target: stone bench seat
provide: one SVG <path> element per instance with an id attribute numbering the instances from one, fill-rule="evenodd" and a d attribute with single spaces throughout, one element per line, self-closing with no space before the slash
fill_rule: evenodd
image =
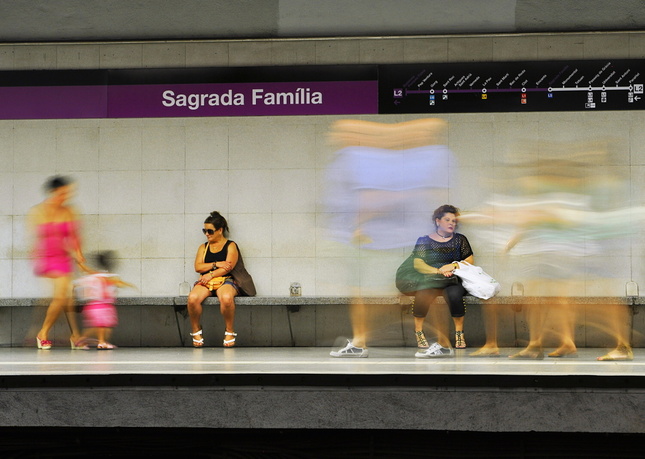
<path id="1" fill-rule="evenodd" d="M 276 306 L 337 305 L 350 305 L 355 301 L 355 297 L 343 296 L 299 296 L 294 297 L 286 296 L 256 296 L 254 297 L 235 297 L 236 305 L 253 306 Z M 153 297 L 118 297 L 117 306 L 185 306 L 187 302 L 187 296 L 168 297 L 164 296 L 157 296 Z M 489 300 L 483 300 L 468 295 L 465 299 L 467 304 L 485 304 L 489 303 L 514 305 L 521 304 L 549 304 L 553 303 L 553 297 L 518 296 L 499 296 Z M 645 297 L 569 297 L 568 302 L 575 304 L 616 304 L 639 305 L 645 304 Z M 362 301 L 366 304 L 391 305 L 403 305 L 410 304 L 412 300 L 409 296 L 400 295 L 396 296 L 371 296 L 363 297 Z M 48 304 L 48 298 L 0 298 L 0 307 L 43 306 Z M 204 305 L 218 305 L 219 301 L 215 296 L 205 299 Z"/>
<path id="2" fill-rule="evenodd" d="M 347 307 L 356 300 L 349 296 L 257 296 L 236 298 L 236 328 L 239 346 L 334 346 L 339 337 L 351 337 L 351 325 Z M 186 310 L 187 296 L 154 297 L 120 297 L 117 301 L 119 324 L 114 331 L 114 342 L 121 346 L 141 347 L 176 346 L 190 346 L 189 335 L 190 325 Z M 469 347 L 482 345 L 485 339 L 483 304 L 509 305 L 499 315 L 499 341 L 501 346 L 521 346 L 528 338 L 528 328 L 522 306 L 534 304 L 554 304 L 554 297 L 502 296 L 485 301 L 468 296 L 465 329 Z M 630 309 L 629 319 L 635 347 L 645 347 L 645 314 L 641 313 L 645 304 L 645 299 L 640 297 L 570 297 L 569 302 L 581 307 L 576 326 L 576 341 L 580 347 L 611 347 L 612 338 L 588 317 L 597 317 L 603 305 L 628 305 Z M 375 345 L 398 346 L 414 346 L 411 297 L 400 295 L 364 297 L 363 302 L 373 308 L 374 327 L 378 330 Z M 44 317 L 48 300 L 44 298 L 0 298 L 0 346 L 32 346 L 35 334 Z M 224 328 L 216 297 L 210 297 L 204 303 L 202 323 L 207 346 L 220 346 Z M 60 318 L 52 332 L 63 345 L 70 335 L 66 320 Z M 596 314 L 587 314 L 588 309 Z"/>

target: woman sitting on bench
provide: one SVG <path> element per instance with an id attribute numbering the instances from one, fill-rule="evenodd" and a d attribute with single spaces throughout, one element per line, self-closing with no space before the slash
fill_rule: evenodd
<path id="1" fill-rule="evenodd" d="M 201 324 L 202 304 L 205 299 L 214 295 L 218 297 L 220 304 L 220 311 L 224 319 L 225 327 L 223 343 L 224 347 L 235 347 L 237 334 L 234 327 L 235 307 L 234 297 L 238 295 L 254 296 L 256 292 L 253 280 L 244 267 L 243 260 L 236 243 L 224 237 L 228 230 L 226 219 L 219 212 L 214 211 L 205 219 L 202 231 L 206 237 L 207 241 L 199 246 L 195 260 L 195 271 L 200 275 L 188 297 L 188 311 L 190 318 L 192 330 L 191 335 L 194 348 L 204 346 L 203 332 Z"/>

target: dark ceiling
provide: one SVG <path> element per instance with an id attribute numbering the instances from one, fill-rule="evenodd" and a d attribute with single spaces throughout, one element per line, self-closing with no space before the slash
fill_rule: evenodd
<path id="1" fill-rule="evenodd" d="M 0 0 L 0 42 L 8 43 L 37 42 L 177 40 L 285 38 L 430 35 L 445 34 L 472 34 L 550 32 L 643 30 L 645 26 L 645 9 L 643 0 L 343 0 Z"/>

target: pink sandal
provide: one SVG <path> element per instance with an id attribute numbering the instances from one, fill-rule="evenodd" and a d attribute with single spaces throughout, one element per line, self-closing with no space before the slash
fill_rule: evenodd
<path id="1" fill-rule="evenodd" d="M 70 339 L 70 345 L 72 350 L 88 350 L 90 349 L 86 342 L 86 341 L 85 337 L 75 342 L 71 337 Z"/>
<path id="2" fill-rule="evenodd" d="M 36 341 L 38 349 L 49 350 L 51 349 L 52 345 L 52 341 L 50 340 L 41 340 L 37 335 L 36 340 Z"/>

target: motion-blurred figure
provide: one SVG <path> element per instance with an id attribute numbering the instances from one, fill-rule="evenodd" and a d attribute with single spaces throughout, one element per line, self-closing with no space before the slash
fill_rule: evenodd
<path id="1" fill-rule="evenodd" d="M 509 357 L 515 359 L 540 359 L 544 357 L 543 347 L 547 318 L 554 324 L 550 331 L 557 335 L 559 345 L 548 357 L 577 357 L 577 349 L 574 339 L 574 329 L 578 312 L 568 298 L 585 294 L 585 283 L 593 279 L 600 284 L 607 277 L 605 268 L 589 261 L 595 259 L 599 261 L 634 230 L 629 224 L 630 218 L 643 219 L 643 209 L 628 206 L 624 199 L 624 182 L 618 174 L 608 168 L 610 151 L 606 142 L 591 142 L 586 143 L 538 144 L 538 154 L 528 161 L 518 157 L 515 167 L 510 167 L 505 182 L 496 184 L 502 191 L 489 202 L 489 208 L 483 212 L 489 219 L 490 241 L 503 242 L 502 251 L 512 256 L 521 265 L 528 280 L 525 289 L 540 297 L 549 297 L 535 303 L 522 305 L 525 310 L 529 329 L 529 342 L 526 348 Z M 631 358 L 631 348 L 624 331 L 614 325 L 611 331 L 616 337 L 618 348 L 600 359 L 614 360 Z M 605 310 L 605 314 L 619 318 L 608 322 L 616 324 L 623 321 L 628 311 L 622 304 Z M 487 344 L 478 353 L 484 355 L 497 349 L 494 337 L 487 337 Z"/>
<path id="2" fill-rule="evenodd" d="M 98 341 L 97 350 L 111 350 L 117 348 L 109 340 L 112 330 L 118 325 L 118 318 L 115 304 L 118 288 L 126 287 L 137 288 L 132 284 L 125 282 L 112 272 L 116 261 L 116 254 L 111 251 L 101 251 L 94 256 L 94 263 L 100 271 L 95 271 L 82 263 L 81 267 L 87 274 L 76 281 L 78 294 L 86 303 L 83 308 L 84 323 L 87 330 L 86 335 L 94 334 Z"/>
<path id="3" fill-rule="evenodd" d="M 34 270 L 37 275 L 51 280 L 53 295 L 41 328 L 36 335 L 36 342 L 39 349 L 51 350 L 52 342 L 49 338 L 49 333 L 62 311 L 66 312 L 71 332 L 70 342 L 72 349 L 84 346 L 73 309 L 72 276 L 74 269 L 74 262 L 84 263 L 79 234 L 79 221 L 76 211 L 68 203 L 74 193 L 74 185 L 70 178 L 59 176 L 55 176 L 48 179 L 44 185 L 47 195 L 45 200 L 31 209 L 28 215 L 28 226 L 32 241 L 32 255 L 34 262 Z"/>
<path id="4" fill-rule="evenodd" d="M 379 257 L 387 255 L 389 250 L 412 246 L 420 234 L 425 234 L 432 225 L 432 210 L 448 200 L 448 192 L 456 166 L 453 153 L 449 150 L 444 139 L 447 126 L 445 121 L 438 119 L 421 119 L 413 121 L 391 124 L 354 120 L 337 121 L 331 128 L 330 138 L 339 148 L 332 163 L 327 169 L 325 201 L 329 215 L 328 229 L 331 239 L 370 253 L 375 263 L 379 264 Z M 355 289 L 354 302 L 350 309 L 353 337 L 344 348 L 330 353 L 335 357 L 368 357 L 369 325 L 370 311 L 361 298 L 371 289 L 362 281 L 358 281 Z M 395 267 L 388 277 L 394 286 Z"/>

